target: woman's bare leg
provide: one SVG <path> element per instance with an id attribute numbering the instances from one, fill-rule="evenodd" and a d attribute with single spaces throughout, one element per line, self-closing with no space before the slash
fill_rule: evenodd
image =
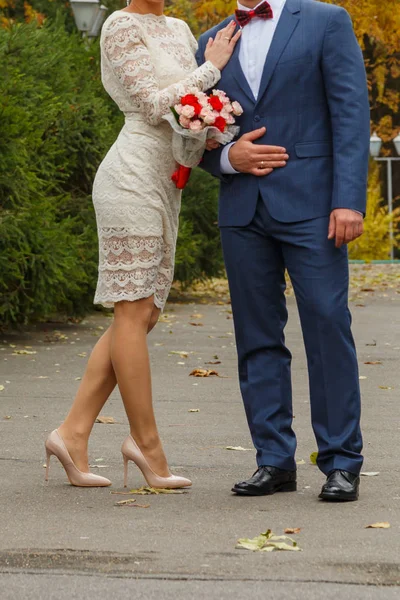
<path id="1" fill-rule="evenodd" d="M 131 434 L 147 459 L 151 467 L 158 475 L 168 477 L 170 474 L 157 429 L 153 408 L 151 383 L 150 364 L 147 343 L 147 334 L 158 314 L 154 307 L 154 299 L 153 297 L 132 302 L 124 301 L 115 304 L 113 326 L 111 340 L 111 358 L 129 422 Z"/>
<path id="2" fill-rule="evenodd" d="M 90 434 L 96 419 L 116 385 L 117 381 L 111 359 L 111 342 L 113 323 L 97 342 L 91 354 L 82 380 L 72 406 L 64 422 L 58 429 L 76 466 L 83 472 L 89 472 L 88 455 L 88 442 Z M 154 305 L 148 325 L 147 334 L 153 329 L 159 318 L 160 311 Z"/>
<path id="3" fill-rule="evenodd" d="M 110 351 L 113 323 L 97 342 L 91 354 L 74 402 L 63 424 L 59 427 L 59 431 L 77 468 L 84 472 L 89 472 L 87 448 L 89 436 L 96 419 L 108 398 L 116 386 L 116 379 L 110 356 Z"/>

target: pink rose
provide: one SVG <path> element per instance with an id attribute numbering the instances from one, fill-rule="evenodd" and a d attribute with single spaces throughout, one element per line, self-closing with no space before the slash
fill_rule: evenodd
<path id="1" fill-rule="evenodd" d="M 208 98 L 207 94 L 203 93 L 204 92 L 199 92 L 197 95 L 199 103 L 202 107 L 207 107 L 208 105 Z"/>
<path id="2" fill-rule="evenodd" d="M 185 117 L 189 119 L 191 119 L 195 114 L 195 110 L 193 106 L 189 105 L 186 105 L 182 107 L 181 112 L 180 114 Z"/>
<path id="3" fill-rule="evenodd" d="M 223 112 L 227 113 L 231 113 L 233 112 L 233 108 L 231 103 L 230 102 L 226 104 L 224 104 L 223 108 Z"/>
<path id="4" fill-rule="evenodd" d="M 178 115 L 180 115 L 183 107 L 182 106 L 181 104 L 176 104 L 174 107 L 174 108 Z"/>
<path id="5" fill-rule="evenodd" d="M 202 124 L 200 120 L 198 119 L 194 119 L 196 120 L 191 121 L 189 126 L 190 130 L 194 132 L 198 132 L 202 130 Z"/>
<path id="6" fill-rule="evenodd" d="M 235 116 L 239 116 L 243 114 L 243 109 L 239 102 L 235 101 L 231 103 L 233 104 L 232 105 L 233 113 Z"/>
<path id="7" fill-rule="evenodd" d="M 223 118 L 225 118 L 227 124 L 227 125 L 231 125 L 235 123 L 235 118 L 230 114 L 229 114 L 225 117 L 222 114 Z"/>
<path id="8" fill-rule="evenodd" d="M 208 125 L 213 125 L 216 117 L 213 111 L 205 111 L 205 114 L 203 115 L 202 116 L 205 124 Z"/>
<path id="9" fill-rule="evenodd" d="M 179 118 L 179 122 L 182 127 L 188 129 L 190 128 L 191 120 L 188 118 L 182 115 Z"/>

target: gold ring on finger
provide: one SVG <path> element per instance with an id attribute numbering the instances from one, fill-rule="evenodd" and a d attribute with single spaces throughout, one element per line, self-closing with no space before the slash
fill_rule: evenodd
<path id="1" fill-rule="evenodd" d="M 230 41 L 231 38 L 227 36 L 224 36 L 223 40 L 224 39 L 225 39 L 229 41 Z"/>

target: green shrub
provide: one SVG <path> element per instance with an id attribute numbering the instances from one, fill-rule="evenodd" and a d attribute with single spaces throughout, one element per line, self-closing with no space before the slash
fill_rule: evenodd
<path id="1" fill-rule="evenodd" d="M 218 214 L 218 182 L 209 175 L 199 169 L 194 169 L 188 184 L 183 193 L 175 268 L 175 278 L 185 286 L 197 280 L 221 276 L 224 268 L 217 222 Z"/>
<path id="2" fill-rule="evenodd" d="M 0 319 L 3 323 L 24 322 L 32 318 L 43 318 L 54 312 L 82 313 L 91 306 L 96 279 L 97 245 L 94 215 L 90 197 L 91 184 L 99 162 L 117 135 L 120 123 L 117 113 L 101 86 L 97 44 L 86 45 L 77 34 L 67 34 L 62 19 L 39 28 L 34 24 L 18 24 L 9 29 L 0 29 L 0 62 L 2 66 L 0 85 L 0 295 Z"/>

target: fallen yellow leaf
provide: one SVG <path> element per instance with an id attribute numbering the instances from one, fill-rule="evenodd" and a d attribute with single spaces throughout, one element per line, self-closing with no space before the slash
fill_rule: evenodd
<path id="1" fill-rule="evenodd" d="M 200 409 L 189 409 L 188 412 L 191 413 L 196 413 L 200 412 Z"/>
<path id="2" fill-rule="evenodd" d="M 285 534 L 296 534 L 300 533 L 301 529 L 302 528 L 286 528 L 284 531 Z"/>
<path id="3" fill-rule="evenodd" d="M 200 377 L 219 376 L 218 372 L 214 370 L 210 370 L 197 368 L 192 371 L 189 375 L 189 376 Z"/>
<path id="4" fill-rule="evenodd" d="M 115 424 L 115 421 L 113 417 L 105 416 L 99 416 L 96 420 L 95 422 L 97 423 L 108 424 Z"/>
<path id="5" fill-rule="evenodd" d="M 245 549 L 253 551 L 267 552 L 278 551 L 301 551 L 301 548 L 298 546 L 296 541 L 286 535 L 280 536 L 275 535 L 271 530 L 267 530 L 266 532 L 254 538 L 242 538 L 238 540 L 236 547 L 238 549 Z"/>
<path id="6" fill-rule="evenodd" d="M 174 489 L 154 488 L 146 486 L 140 487 L 142 488 L 134 489 L 130 490 L 129 494 L 136 495 L 148 495 L 171 494 L 183 494 L 188 492 L 182 489 Z"/>
<path id="7" fill-rule="evenodd" d="M 312 452 L 310 456 L 310 462 L 315 465 L 317 464 L 318 452 Z"/>
<path id="8" fill-rule="evenodd" d="M 378 528 L 387 529 L 391 527 L 390 523 L 388 522 L 378 522 L 366 526 L 365 528 Z"/>

